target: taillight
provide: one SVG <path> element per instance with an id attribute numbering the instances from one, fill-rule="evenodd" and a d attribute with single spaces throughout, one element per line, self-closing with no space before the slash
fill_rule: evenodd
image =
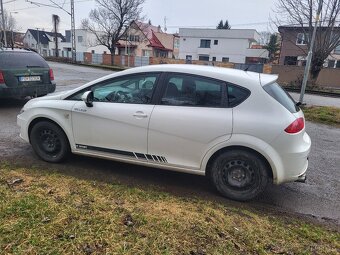
<path id="1" fill-rule="evenodd" d="M 50 69 L 49 72 L 50 81 L 53 81 L 54 79 L 54 74 L 52 69 Z"/>
<path id="2" fill-rule="evenodd" d="M 285 130 L 285 132 L 292 134 L 300 132 L 304 127 L 304 118 L 302 117 L 297 119 L 289 125 Z"/>
<path id="3" fill-rule="evenodd" d="M 5 79 L 4 78 L 3 73 L 4 72 L 0 71 L 0 83 L 5 83 Z"/>

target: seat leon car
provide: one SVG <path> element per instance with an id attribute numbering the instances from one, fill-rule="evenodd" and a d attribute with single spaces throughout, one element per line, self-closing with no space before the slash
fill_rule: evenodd
<path id="1" fill-rule="evenodd" d="M 71 153 L 115 160 L 141 165 L 207 176 L 219 192 L 226 197 L 236 200 L 245 201 L 253 198 L 263 191 L 269 182 L 276 184 L 305 180 L 311 141 L 305 130 L 305 122 L 303 113 L 288 94 L 276 82 L 277 76 L 261 74 L 225 68 L 191 65 L 156 65 L 130 69 L 109 75 L 70 91 L 31 100 L 24 106 L 17 118 L 17 122 L 21 129 L 21 137 L 31 144 L 37 155 L 43 160 L 50 162 L 61 162 Z"/>
<path id="2" fill-rule="evenodd" d="M 32 51 L 20 49 L 11 49 L 5 48 L 0 50 L 0 98 L 20 98 L 28 96 L 42 96 L 55 91 L 56 86 L 52 69 L 51 70 L 46 61 L 38 54 Z"/>

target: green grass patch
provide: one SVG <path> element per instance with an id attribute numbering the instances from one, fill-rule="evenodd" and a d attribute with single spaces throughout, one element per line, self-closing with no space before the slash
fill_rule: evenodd
<path id="1" fill-rule="evenodd" d="M 320 123 L 334 126 L 339 127 L 340 127 L 340 108 L 333 107 L 319 106 L 312 106 L 310 107 L 303 107 L 303 110 L 306 120 Z"/>
<path id="2" fill-rule="evenodd" d="M 123 185 L 118 182 L 108 183 L 100 183 L 63 175 L 50 170 L 29 168 L 17 168 L 8 164 L 1 164 L 0 169 L 0 253 L 7 254 L 197 254 L 338 254 L 340 247 L 340 234 L 333 230 L 298 219 L 258 211 L 245 206 L 238 207 L 196 198 L 182 198 L 159 191 L 158 187 L 139 188 Z"/>

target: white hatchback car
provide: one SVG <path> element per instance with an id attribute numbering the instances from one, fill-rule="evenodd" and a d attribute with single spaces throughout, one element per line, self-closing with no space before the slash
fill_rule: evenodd
<path id="1" fill-rule="evenodd" d="M 231 69 L 192 65 L 157 65 L 130 69 L 103 77 L 78 88 L 70 91 L 31 100 L 25 105 L 16 120 L 21 128 L 21 137 L 32 144 L 33 149 L 39 157 L 48 162 L 59 162 L 65 159 L 70 152 L 77 154 L 110 159 L 147 166 L 208 176 L 221 194 L 229 198 L 242 201 L 252 199 L 264 190 L 269 180 L 276 184 L 293 181 L 304 181 L 308 164 L 311 141 L 305 130 L 304 114 L 291 98 L 276 82 L 277 76 L 261 74 Z"/>

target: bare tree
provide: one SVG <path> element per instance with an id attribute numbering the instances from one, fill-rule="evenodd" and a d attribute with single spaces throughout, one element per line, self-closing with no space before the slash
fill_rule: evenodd
<path id="1" fill-rule="evenodd" d="M 8 33 L 10 33 L 16 29 L 16 21 L 12 15 L 8 14 L 8 13 L 5 9 L 4 11 L 5 29 L 6 33 L 7 43 L 7 45 L 12 45 L 13 48 L 12 36 Z M 1 31 L 1 41 L 3 44 L 4 40 L 4 35 L 2 30 Z M 2 19 L 0 19 L 0 27 L 1 29 L 3 28 Z"/>
<path id="2" fill-rule="evenodd" d="M 316 37 L 315 44 L 313 50 L 313 54 L 311 66 L 311 75 L 313 79 L 317 79 L 318 75 L 321 70 L 326 59 L 340 43 L 340 0 L 318 0 L 323 2 L 323 9 L 320 18 L 320 27 L 318 27 Z M 310 45 L 314 23 L 314 21 L 318 7 L 318 1 L 314 0 L 278 0 L 276 10 L 281 15 L 277 22 L 282 25 L 290 25 L 295 26 L 301 29 L 302 28 L 309 49 Z"/>
<path id="3" fill-rule="evenodd" d="M 107 47 L 111 54 L 111 64 L 114 65 L 114 56 L 116 48 L 116 45 L 120 39 L 124 36 L 126 30 L 129 25 L 133 20 L 137 20 L 140 18 L 142 11 L 142 6 L 145 0 L 96 0 L 98 7 L 92 10 L 89 15 L 89 19 L 84 19 L 82 22 L 82 27 L 88 30 L 94 34 L 98 45 L 102 45 Z"/>
<path id="4" fill-rule="evenodd" d="M 60 17 L 58 15 L 54 14 L 52 15 L 52 19 L 54 30 L 53 28 L 54 32 L 55 46 L 55 56 L 58 57 L 59 57 L 58 40 L 58 32 L 60 20 Z"/>

